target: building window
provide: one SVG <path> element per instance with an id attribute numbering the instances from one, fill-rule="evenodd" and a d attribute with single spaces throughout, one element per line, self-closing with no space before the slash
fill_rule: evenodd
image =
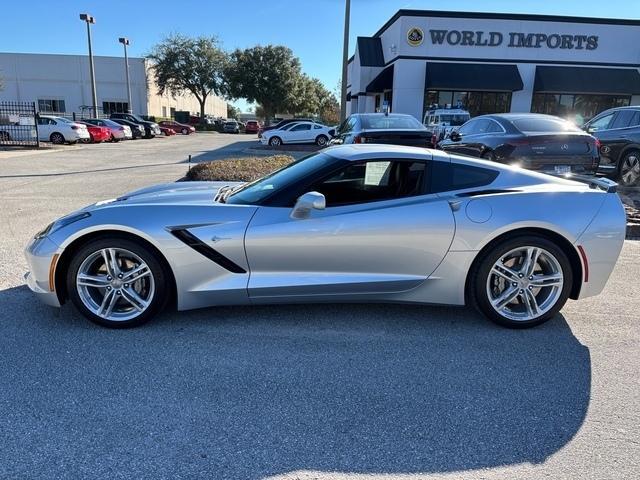
<path id="1" fill-rule="evenodd" d="M 128 102 L 103 102 L 103 112 L 106 116 L 112 113 L 129 113 L 129 107 Z"/>
<path id="2" fill-rule="evenodd" d="M 383 106 L 380 108 L 383 108 L 385 102 L 388 106 L 388 112 L 392 112 L 392 91 L 390 90 L 383 93 Z"/>
<path id="3" fill-rule="evenodd" d="M 531 109 L 532 113 L 543 113 L 557 116 L 574 121 L 577 125 L 581 125 L 599 113 L 610 108 L 630 105 L 631 97 L 627 96 L 606 95 L 564 94 L 535 93 L 533 97 Z"/>
<path id="4" fill-rule="evenodd" d="M 66 113 L 65 100 L 42 99 L 38 99 L 38 108 L 39 112 L 44 113 Z"/>
<path id="5" fill-rule="evenodd" d="M 428 90 L 425 95 L 425 100 L 424 109 L 425 111 L 437 105 L 441 108 L 449 107 L 456 108 L 461 108 L 469 111 L 472 117 L 485 114 L 509 112 L 511 103 L 511 92 L 488 92 L 474 91 L 466 92 L 462 91 Z"/>
<path id="6" fill-rule="evenodd" d="M 166 118 L 167 114 L 167 108 L 166 106 L 162 106 L 162 116 Z"/>
<path id="7" fill-rule="evenodd" d="M 170 109 L 170 116 L 172 119 L 175 118 L 176 109 L 172 107 Z"/>

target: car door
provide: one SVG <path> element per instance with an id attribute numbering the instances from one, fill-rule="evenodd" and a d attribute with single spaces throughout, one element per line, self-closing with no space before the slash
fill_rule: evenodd
<path id="1" fill-rule="evenodd" d="M 307 191 L 317 191 L 326 196 L 325 210 L 312 210 L 307 219 L 292 218 L 292 204 L 284 206 L 260 206 L 246 231 L 245 246 L 250 269 L 249 295 L 254 303 L 308 298 L 339 297 L 400 292 L 415 287 L 425 281 L 445 256 L 451 243 L 455 228 L 450 204 L 436 195 L 428 193 L 428 162 L 408 159 L 373 159 L 349 163 L 320 181 L 297 187 L 297 192 L 291 192 L 292 198 Z"/>
<path id="2" fill-rule="evenodd" d="M 53 128 L 54 124 L 53 120 L 43 117 L 39 117 L 37 123 L 38 121 L 38 137 L 40 141 L 49 141 L 51 133 L 53 132 Z"/>
<path id="3" fill-rule="evenodd" d="M 638 126 L 640 123 L 640 110 L 630 109 L 623 109 L 616 112 L 607 129 L 599 132 L 598 138 L 601 142 L 600 152 L 601 156 L 601 164 L 604 169 L 617 169 L 621 158 L 627 148 L 633 144 L 637 144 L 640 139 L 638 137 Z"/>
<path id="4" fill-rule="evenodd" d="M 442 141 L 440 145 L 442 149 L 448 152 L 461 154 L 471 156 L 478 156 L 475 152 L 477 149 L 478 134 L 480 131 L 481 123 L 484 119 L 472 119 L 460 127 L 457 131 L 458 136 L 453 133 L 446 139 Z"/>
<path id="5" fill-rule="evenodd" d="M 600 149 L 600 158 L 601 156 L 600 167 L 604 170 L 616 168 L 617 158 L 612 150 L 612 146 L 616 137 L 616 132 L 611 130 L 610 127 L 617 112 L 613 111 L 596 117 L 587 123 L 584 128 L 585 130 L 599 140 L 601 144 Z"/>
<path id="6" fill-rule="evenodd" d="M 289 129 L 287 136 L 287 142 L 292 143 L 304 143 L 310 141 L 311 131 L 311 123 L 300 123 Z"/>

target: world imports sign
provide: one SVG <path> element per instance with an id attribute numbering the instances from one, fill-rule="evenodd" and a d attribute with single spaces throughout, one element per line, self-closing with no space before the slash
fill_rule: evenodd
<path id="1" fill-rule="evenodd" d="M 432 44 L 437 45 L 466 46 L 487 46 L 494 47 L 504 45 L 513 48 L 541 48 L 545 47 L 551 49 L 594 50 L 598 48 L 599 37 L 595 35 L 578 35 L 510 32 L 506 35 L 500 32 L 471 31 L 461 30 L 435 30 L 429 30 Z"/>

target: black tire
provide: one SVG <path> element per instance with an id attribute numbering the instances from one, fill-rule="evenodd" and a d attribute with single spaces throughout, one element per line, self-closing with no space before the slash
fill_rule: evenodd
<path id="1" fill-rule="evenodd" d="M 639 168 L 638 163 L 640 160 L 640 151 L 636 150 L 631 150 L 622 155 L 618 163 L 617 175 L 619 183 L 624 186 L 635 186 L 640 184 L 640 177 L 634 175 L 630 177 L 628 171 L 624 171 L 629 167 L 635 169 Z"/>
<path id="2" fill-rule="evenodd" d="M 184 135 L 188 135 L 189 133 L 188 129 L 187 128 L 183 128 L 181 131 L 182 134 Z"/>
<path id="3" fill-rule="evenodd" d="M 469 303 L 477 308 L 481 313 L 494 322 L 505 327 L 518 329 L 534 327 L 547 321 L 557 314 L 564 305 L 569 297 L 573 281 L 573 273 L 570 261 L 564 251 L 556 244 L 544 237 L 536 235 L 519 235 L 502 241 L 491 247 L 488 251 L 484 251 L 472 267 L 469 278 L 468 286 L 468 295 Z M 514 249 L 525 246 L 530 246 L 544 249 L 557 260 L 562 270 L 563 283 L 560 295 L 548 311 L 530 320 L 515 320 L 504 316 L 495 310 L 491 304 L 487 290 L 487 284 L 491 269 L 498 260 Z"/>
<path id="4" fill-rule="evenodd" d="M 65 140 L 64 136 L 61 133 L 55 132 L 50 135 L 50 139 L 51 143 L 56 144 L 64 144 Z"/>
<path id="5" fill-rule="evenodd" d="M 129 328 L 139 326 L 150 320 L 165 307 L 170 293 L 169 284 L 170 273 L 166 271 L 156 253 L 150 250 L 143 243 L 123 238 L 108 238 L 104 237 L 90 241 L 81 247 L 74 255 L 70 262 L 66 276 L 66 286 L 69 297 L 78 310 L 91 321 L 99 325 L 110 328 Z M 80 266 L 85 259 L 94 253 L 105 248 L 119 248 L 127 250 L 139 256 L 147 265 L 151 271 L 155 285 L 155 291 L 148 307 L 136 317 L 129 320 L 116 321 L 103 318 L 93 313 L 90 309 L 86 307 L 81 299 L 76 286 L 76 279 Z"/>
<path id="6" fill-rule="evenodd" d="M 319 135 L 315 140 L 316 145 L 323 147 L 327 145 L 328 139 L 328 137 L 324 135 Z"/>
<path id="7" fill-rule="evenodd" d="M 269 139 L 269 145 L 272 146 L 278 146 L 282 145 L 282 141 L 280 137 L 275 136 Z"/>
<path id="8" fill-rule="evenodd" d="M 115 137 L 112 133 L 110 141 L 113 143 L 118 143 L 119 141 L 119 139 L 115 138 Z"/>

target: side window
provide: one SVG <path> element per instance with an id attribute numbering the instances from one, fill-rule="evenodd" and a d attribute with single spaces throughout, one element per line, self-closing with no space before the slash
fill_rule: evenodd
<path id="1" fill-rule="evenodd" d="M 324 180 L 314 185 L 310 190 L 317 191 L 325 195 L 327 207 L 379 201 L 420 195 L 425 192 L 426 163 L 421 161 L 377 160 L 364 162 L 353 162 L 334 173 Z"/>
<path id="2" fill-rule="evenodd" d="M 313 129 L 314 128 L 315 129 L 319 129 L 323 128 L 319 125 L 314 125 Z"/>
<path id="3" fill-rule="evenodd" d="M 478 124 L 478 120 L 471 120 L 462 125 L 459 129 L 459 133 L 463 135 L 469 135 L 478 132 L 476 131 Z"/>
<path id="4" fill-rule="evenodd" d="M 495 121 L 491 120 L 488 127 L 486 131 L 488 133 L 503 133 L 503 128 Z"/>
<path id="5" fill-rule="evenodd" d="M 611 128 L 609 126 L 614 115 L 613 113 L 612 113 L 599 118 L 588 125 L 588 131 L 593 132 L 604 130 Z"/>
<path id="6" fill-rule="evenodd" d="M 432 182 L 431 189 L 432 193 L 457 190 L 480 187 L 491 184 L 498 175 L 497 171 L 490 169 L 461 164 L 434 161 L 432 169 Z"/>
<path id="7" fill-rule="evenodd" d="M 292 128 L 291 127 L 291 131 L 306 131 L 311 129 L 311 125 L 309 124 L 299 124 Z"/>
<path id="8" fill-rule="evenodd" d="M 491 120 L 484 118 L 486 119 L 478 119 L 473 133 L 476 134 L 482 134 L 489 133 L 493 123 Z"/>
<path id="9" fill-rule="evenodd" d="M 290 123 L 280 128 L 281 131 L 287 131 L 291 130 L 291 128 L 299 124 L 295 123 Z"/>
<path id="10" fill-rule="evenodd" d="M 634 110 L 620 110 L 616 114 L 608 128 L 612 129 L 621 128 L 627 128 L 638 124 L 637 119 L 638 115 L 638 111 Z"/>

